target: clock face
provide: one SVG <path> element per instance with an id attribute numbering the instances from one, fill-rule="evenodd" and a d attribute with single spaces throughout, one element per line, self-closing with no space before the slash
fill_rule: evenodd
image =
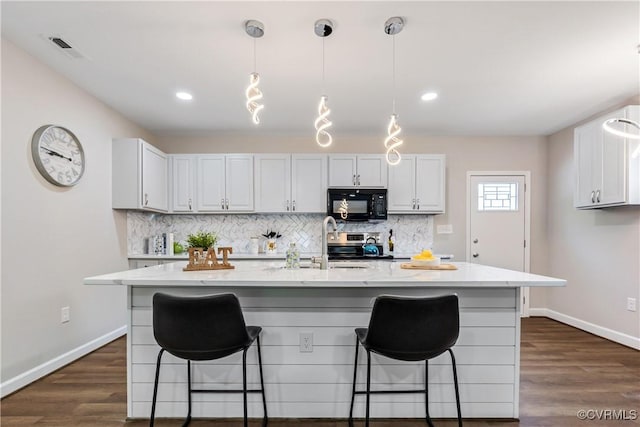
<path id="1" fill-rule="evenodd" d="M 51 125 L 46 125 L 39 128 L 34 134 L 32 141 L 32 156 L 36 167 L 46 180 L 57 186 L 74 186 L 84 174 L 85 162 L 84 152 L 81 144 L 75 135 L 70 131 L 62 127 Z"/>

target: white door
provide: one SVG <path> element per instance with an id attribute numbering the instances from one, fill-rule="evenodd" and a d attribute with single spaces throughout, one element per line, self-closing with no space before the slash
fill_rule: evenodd
<path id="1" fill-rule="evenodd" d="M 422 155 L 416 157 L 416 182 L 415 186 L 416 190 L 416 210 L 423 212 L 443 213 L 445 209 L 445 155 Z"/>
<path id="2" fill-rule="evenodd" d="M 351 187 L 356 185 L 356 156 L 347 154 L 333 154 L 329 156 L 329 187 Z"/>
<path id="3" fill-rule="evenodd" d="M 172 168 L 171 169 L 172 191 L 172 211 L 177 212 L 192 212 L 194 205 L 194 189 L 195 167 L 195 158 L 191 155 L 170 155 Z"/>
<path id="4" fill-rule="evenodd" d="M 200 212 L 217 212 L 225 210 L 225 157 L 222 155 L 201 155 L 197 157 L 197 181 L 196 185 L 197 191 L 197 210 Z"/>
<path id="5" fill-rule="evenodd" d="M 226 196 L 225 209 L 232 211 L 254 211 L 254 176 L 253 155 L 227 155 L 225 164 L 226 190 Z"/>
<path id="6" fill-rule="evenodd" d="M 388 173 L 388 211 L 393 213 L 400 212 L 410 212 L 414 213 L 416 208 L 416 188 L 415 155 L 403 155 L 401 161 L 398 165 L 390 166 Z"/>
<path id="7" fill-rule="evenodd" d="M 144 208 L 153 209 L 164 211 L 168 211 L 168 163 L 167 156 L 162 152 L 144 141 L 142 148 L 142 205 Z"/>
<path id="8" fill-rule="evenodd" d="M 291 162 L 289 154 L 257 154 L 254 159 L 255 161 L 255 208 L 256 212 L 269 212 L 276 213 L 287 212 L 292 209 L 291 202 Z"/>
<path id="9" fill-rule="evenodd" d="M 480 264 L 518 271 L 529 271 L 527 241 L 527 231 L 528 211 L 526 191 L 526 174 L 518 175 L 484 174 L 479 172 L 468 174 L 469 192 L 467 250 L 467 261 Z M 523 315 L 528 315 L 528 287 L 523 292 L 523 299 L 521 307 Z"/>
<path id="10" fill-rule="evenodd" d="M 327 155 L 305 154 L 292 154 L 291 182 L 292 211 L 310 213 L 326 213 L 327 209 Z"/>
<path id="11" fill-rule="evenodd" d="M 356 185 L 364 187 L 387 187 L 387 164 L 385 158 L 385 156 L 372 154 L 373 155 L 361 155 L 357 156 Z"/>

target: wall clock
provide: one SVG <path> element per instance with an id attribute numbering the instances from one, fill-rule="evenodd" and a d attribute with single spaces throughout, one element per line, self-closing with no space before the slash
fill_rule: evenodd
<path id="1" fill-rule="evenodd" d="M 33 136 L 31 147 L 32 155 L 36 168 L 45 179 L 51 183 L 58 186 L 69 187 L 75 185 L 83 175 L 85 167 L 85 158 L 83 149 L 81 144 L 77 137 L 70 131 L 64 127 L 52 125 L 45 125 L 37 129 Z"/>

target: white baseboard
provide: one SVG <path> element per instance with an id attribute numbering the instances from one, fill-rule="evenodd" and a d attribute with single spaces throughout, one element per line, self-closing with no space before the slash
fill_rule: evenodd
<path id="1" fill-rule="evenodd" d="M 127 331 L 126 325 L 119 328 L 93 340 L 27 371 L 1 383 L 0 384 L 0 399 L 8 395 L 49 374 L 108 343 L 121 336 L 125 335 Z"/>
<path id="2" fill-rule="evenodd" d="M 537 316 L 542 317 L 547 317 L 566 324 L 618 343 L 635 349 L 640 351 L 640 338 L 636 337 L 616 331 L 579 319 L 545 308 L 530 308 L 529 313 L 531 317 Z"/>

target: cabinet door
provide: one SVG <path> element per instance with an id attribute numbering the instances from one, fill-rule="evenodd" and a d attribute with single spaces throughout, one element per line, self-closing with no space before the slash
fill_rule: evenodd
<path id="1" fill-rule="evenodd" d="M 329 155 L 329 187 L 352 187 L 356 185 L 356 181 L 357 159 L 355 155 L 350 155 L 346 154 L 344 155 Z"/>
<path id="2" fill-rule="evenodd" d="M 389 167 L 388 176 L 388 210 L 390 213 L 403 212 L 415 212 L 416 205 L 415 202 L 416 181 L 415 166 L 415 156 L 411 155 L 403 155 L 402 160 L 399 164 Z"/>
<path id="3" fill-rule="evenodd" d="M 363 187 L 387 187 L 387 164 L 384 155 L 359 155 L 357 158 L 356 185 Z"/>
<path id="4" fill-rule="evenodd" d="M 621 204 L 627 202 L 627 184 L 625 146 L 628 140 L 605 131 L 600 126 L 598 130 L 602 136 L 600 151 L 602 158 L 602 177 L 599 184 L 596 203 L 600 205 Z M 602 122 L 610 118 L 617 117 L 625 117 L 625 109 L 617 110 L 602 118 Z"/>
<path id="5" fill-rule="evenodd" d="M 226 171 L 225 175 L 226 209 L 230 211 L 254 211 L 254 176 L 253 155 L 227 155 L 225 167 Z"/>
<path id="6" fill-rule="evenodd" d="M 171 193 L 171 209 L 175 212 L 192 212 L 194 207 L 194 192 L 195 170 L 195 160 L 194 156 L 188 155 L 170 155 L 171 163 L 171 180 L 172 184 Z"/>
<path id="7" fill-rule="evenodd" d="M 199 155 L 197 158 L 197 170 L 196 174 L 197 178 L 196 185 L 197 191 L 196 204 L 198 212 L 220 212 L 225 210 L 225 159 L 224 155 Z"/>
<path id="8" fill-rule="evenodd" d="M 164 153 L 144 141 L 141 148 L 142 150 L 142 207 L 148 209 L 164 211 L 168 211 L 168 173 L 167 158 Z"/>
<path id="9" fill-rule="evenodd" d="M 445 155 L 418 155 L 416 158 L 416 210 L 420 212 L 439 213 L 443 213 L 445 209 Z"/>
<path id="10" fill-rule="evenodd" d="M 256 212 L 287 212 L 292 209 L 291 190 L 291 159 L 289 154 L 261 154 L 254 156 L 255 166 L 255 208 Z"/>
<path id="11" fill-rule="evenodd" d="M 327 155 L 305 155 L 299 154 L 292 156 L 291 186 L 292 210 L 296 212 L 313 213 L 325 213 L 327 200 Z"/>
<path id="12" fill-rule="evenodd" d="M 574 130 L 574 162 L 575 172 L 574 207 L 587 207 L 595 205 L 595 192 L 599 188 L 602 174 L 601 153 L 602 146 L 601 141 L 602 135 L 601 128 L 601 124 L 597 122 L 591 122 L 582 126 L 578 127 Z"/>

